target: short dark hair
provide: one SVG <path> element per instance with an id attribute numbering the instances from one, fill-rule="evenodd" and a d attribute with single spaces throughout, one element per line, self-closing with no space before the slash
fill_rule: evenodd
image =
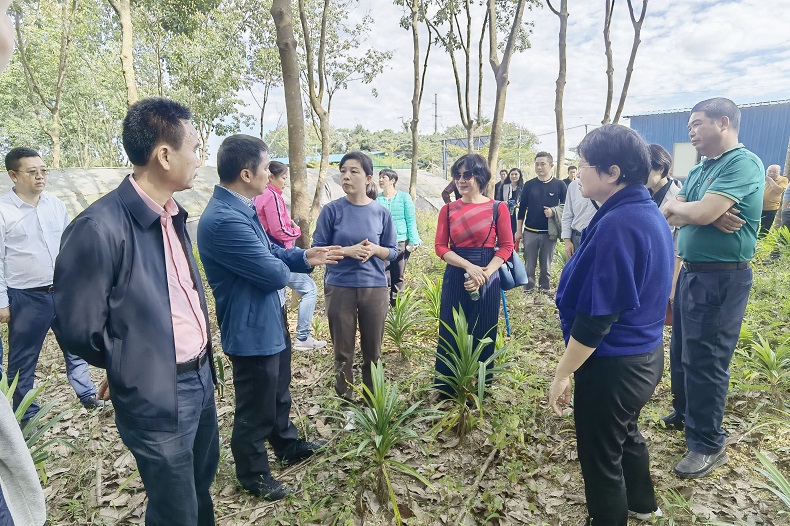
<path id="1" fill-rule="evenodd" d="M 451 169 L 452 179 L 458 179 L 461 166 L 465 167 L 467 172 L 471 172 L 477 183 L 481 193 L 485 193 L 487 185 L 491 178 L 490 170 L 486 159 L 477 154 L 466 154 L 456 160 Z"/>
<path id="2" fill-rule="evenodd" d="M 713 119 L 719 119 L 725 116 L 729 119 L 730 125 L 734 128 L 736 132 L 739 131 L 741 113 L 739 108 L 729 99 L 721 97 L 718 97 L 704 100 L 698 103 L 692 108 L 691 113 L 703 111 L 707 117 Z"/>
<path id="3" fill-rule="evenodd" d="M 173 100 L 159 97 L 143 99 L 130 106 L 123 121 L 122 130 L 122 142 L 127 155 L 132 164 L 138 166 L 146 166 L 156 146 L 161 143 L 165 143 L 176 149 L 181 147 L 185 135 L 182 120 L 190 120 L 193 114 L 187 107 Z"/>
<path id="4" fill-rule="evenodd" d="M 217 153 L 217 170 L 220 181 L 228 183 L 234 181 L 239 177 L 242 170 L 248 169 L 254 172 L 258 169 L 264 153 L 268 152 L 268 147 L 264 141 L 257 137 L 244 134 L 235 134 L 224 139 Z"/>
<path id="5" fill-rule="evenodd" d="M 574 170 L 578 171 L 578 167 L 574 165 L 571 165 L 567 167 L 567 171 Z"/>
<path id="6" fill-rule="evenodd" d="M 288 165 L 278 161 L 270 161 L 268 169 L 272 176 L 279 177 L 286 173 L 288 169 Z"/>
<path id="7" fill-rule="evenodd" d="M 373 176 L 373 164 L 371 159 L 368 155 L 363 152 L 359 151 L 353 151 L 344 155 L 341 159 L 339 166 L 340 169 L 347 161 L 351 160 L 355 160 L 359 162 L 364 172 L 368 176 Z"/>
<path id="8" fill-rule="evenodd" d="M 18 170 L 21 164 L 20 161 L 22 158 L 41 157 L 37 151 L 26 147 L 15 147 L 8 152 L 5 157 L 5 164 L 6 170 Z"/>
<path id="9" fill-rule="evenodd" d="M 641 183 L 645 184 L 648 178 L 651 164 L 650 151 L 644 140 L 632 129 L 621 125 L 607 124 L 595 129 L 586 135 L 579 144 L 577 148 L 578 153 L 592 166 L 599 172 L 607 172 L 611 166 L 616 165 L 620 168 L 621 177 L 618 181 L 627 184 Z"/>
<path id="10" fill-rule="evenodd" d="M 549 164 L 553 164 L 553 156 L 549 153 L 545 151 L 541 151 L 536 154 L 535 159 L 536 160 L 541 157 L 543 157 L 548 158 Z"/>
<path id="11" fill-rule="evenodd" d="M 652 170 L 661 171 L 662 178 L 666 178 L 668 175 L 671 168 L 672 162 L 671 156 L 665 148 L 658 144 L 650 144 L 649 146 Z"/>
<path id="12" fill-rule="evenodd" d="M 396 184 L 398 180 L 398 174 L 393 169 L 385 168 L 380 171 L 379 176 L 383 175 L 387 176 L 390 180 L 395 182 Z"/>

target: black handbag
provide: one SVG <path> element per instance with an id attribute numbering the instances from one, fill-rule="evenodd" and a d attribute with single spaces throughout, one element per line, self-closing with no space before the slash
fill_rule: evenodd
<path id="1" fill-rule="evenodd" d="M 505 291 L 510 290 L 517 287 L 526 285 L 528 281 L 525 265 L 518 254 L 514 249 L 511 256 L 498 270 L 501 289 Z M 494 225 L 496 226 L 498 218 L 498 207 L 499 201 L 494 201 L 494 211 L 493 209 Z"/>

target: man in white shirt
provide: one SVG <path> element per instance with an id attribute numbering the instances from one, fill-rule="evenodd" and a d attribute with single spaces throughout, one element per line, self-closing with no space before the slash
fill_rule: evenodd
<path id="1" fill-rule="evenodd" d="M 581 193 L 579 186 L 579 181 L 574 179 L 569 184 L 562 216 L 562 231 L 561 236 L 563 240 L 566 258 L 570 258 L 574 252 L 578 249 L 582 230 L 589 224 L 597 209 L 595 203 L 590 199 L 584 197 Z"/>
<path id="2" fill-rule="evenodd" d="M 0 198 L 0 323 L 8 323 L 8 376 L 10 382 L 18 373 L 19 379 L 13 398 L 14 410 L 18 407 L 24 397 L 33 387 L 36 367 L 41 348 L 54 319 L 53 278 L 55 260 L 59 252 L 60 238 L 69 221 L 65 205 L 57 198 L 44 192 L 47 180 L 47 170 L 43 161 L 36 151 L 28 148 L 14 148 L 5 156 L 5 166 L 15 187 Z M 88 365 L 84 360 L 64 352 L 67 376 L 82 405 L 89 409 L 100 408 L 104 405 L 96 396 L 96 388 L 89 376 Z M 23 415 L 23 423 L 33 417 L 40 408 L 34 401 Z"/>

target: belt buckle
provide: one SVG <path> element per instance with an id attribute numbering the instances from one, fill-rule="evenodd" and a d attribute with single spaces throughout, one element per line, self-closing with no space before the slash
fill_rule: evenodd
<path id="1" fill-rule="evenodd" d="M 47 289 L 46 292 L 50 294 L 53 294 L 54 292 L 54 285 L 50 285 Z"/>

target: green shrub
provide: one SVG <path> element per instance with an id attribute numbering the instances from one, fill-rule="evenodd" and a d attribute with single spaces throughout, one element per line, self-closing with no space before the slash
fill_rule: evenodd
<path id="1" fill-rule="evenodd" d="M 428 318 L 423 316 L 423 304 L 422 300 L 416 298 L 417 291 L 414 289 L 406 289 L 399 293 L 396 299 L 395 305 L 391 307 L 385 320 L 384 333 L 400 351 L 403 357 L 407 359 L 411 356 L 406 347 L 403 343 L 408 334 L 415 332 L 417 327 Z"/>

